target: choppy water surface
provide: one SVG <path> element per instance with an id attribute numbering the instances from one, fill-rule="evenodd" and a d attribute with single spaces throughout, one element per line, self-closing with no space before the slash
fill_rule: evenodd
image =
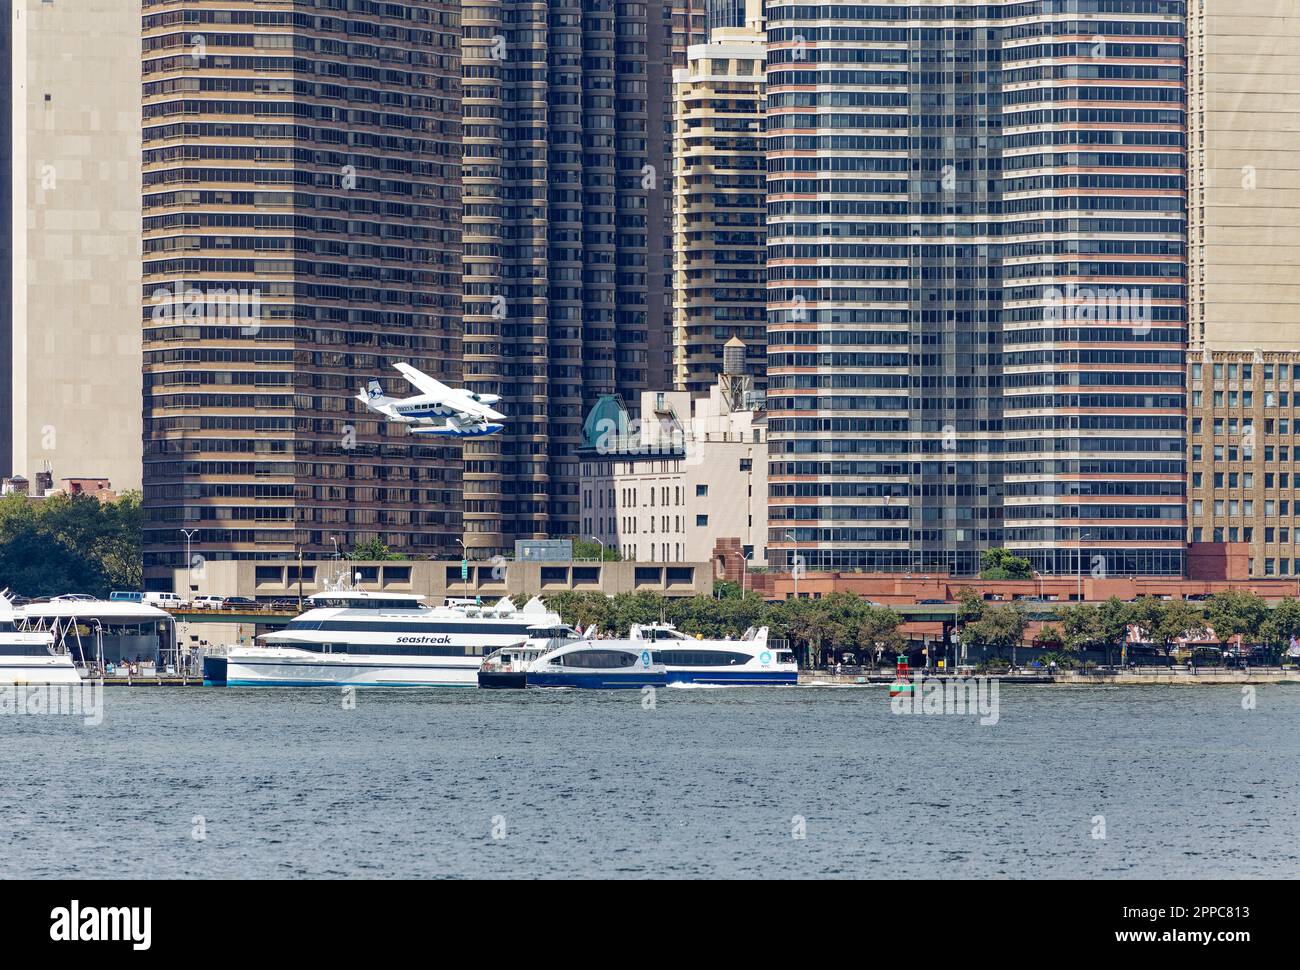
<path id="1" fill-rule="evenodd" d="M 794 688 L 660 691 L 653 711 L 636 692 L 360 692 L 351 711 L 334 691 L 109 688 L 103 725 L 89 728 L 73 717 L 0 716 L 0 875 L 46 877 L 819 876 L 902 877 L 1291 877 L 1300 872 L 1295 820 L 1300 814 L 1300 685 L 1258 687 L 1255 710 L 1243 709 L 1240 687 L 1002 688 L 998 724 L 982 727 L 975 716 L 898 716 L 881 689 Z"/>

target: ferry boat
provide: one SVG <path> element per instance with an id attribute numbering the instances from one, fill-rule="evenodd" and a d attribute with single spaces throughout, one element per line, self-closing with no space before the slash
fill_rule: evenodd
<path id="1" fill-rule="evenodd" d="M 629 643 L 635 648 L 649 649 L 653 662 L 665 665 L 668 684 L 724 686 L 797 684 L 798 668 L 793 651 L 772 649 L 768 643 L 768 627 L 749 628 L 739 641 L 695 638 L 674 628 L 671 624 L 632 625 L 629 632 Z"/>
<path id="2" fill-rule="evenodd" d="M 663 664 L 655 662 L 648 647 L 634 648 L 630 641 L 578 639 L 550 650 L 529 664 L 526 671 L 526 687 L 533 688 L 634 689 L 667 686 L 667 671 Z"/>
<path id="3" fill-rule="evenodd" d="M 48 631 L 19 632 L 17 625 L 18 617 L 7 590 L 0 592 L 0 686 L 33 685 L 69 685 L 81 683 L 81 675 L 69 653 L 55 652 L 53 634 Z"/>
<path id="4" fill-rule="evenodd" d="M 551 638 L 549 642 L 534 640 L 496 652 L 485 660 L 479 676 L 479 686 L 494 688 L 552 687 L 604 688 L 683 685 L 727 686 L 797 684 L 798 667 L 793 652 L 769 648 L 766 627 L 750 630 L 739 640 L 706 640 L 692 637 L 667 624 L 632 625 L 627 638 L 613 640 L 582 638 L 567 629 L 534 632 Z"/>
<path id="5" fill-rule="evenodd" d="M 530 638 L 524 642 L 496 650 L 483 661 L 478 674 L 478 686 L 487 689 L 524 689 L 527 685 L 527 671 L 535 660 L 567 643 L 582 639 L 578 632 L 567 626 L 552 627 L 541 625 L 530 630 Z"/>
<path id="6" fill-rule="evenodd" d="M 535 627 L 561 627 L 559 615 L 548 611 L 537 597 L 519 610 L 506 598 L 494 606 L 426 607 L 423 596 L 359 590 L 326 591 L 309 597 L 310 608 L 279 631 L 260 635 L 255 646 L 231 646 L 226 655 L 226 686 L 321 687 L 359 686 L 378 687 L 475 687 L 484 657 L 503 647 L 521 645 L 529 640 Z"/>

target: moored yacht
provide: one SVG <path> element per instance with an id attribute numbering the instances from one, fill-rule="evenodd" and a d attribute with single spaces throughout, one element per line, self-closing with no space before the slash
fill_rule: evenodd
<path id="1" fill-rule="evenodd" d="M 535 598 L 519 610 L 506 598 L 494 606 L 427 607 L 422 596 L 358 590 L 326 591 L 309 597 L 310 608 L 279 631 L 260 635 L 256 646 L 231 646 L 226 656 L 226 686 L 274 686 L 475 687 L 483 659 L 500 648 L 525 644 L 535 628 L 561 626 L 560 618 Z"/>
<path id="2" fill-rule="evenodd" d="M 55 652 L 53 635 L 47 631 L 20 632 L 17 627 L 18 617 L 6 590 L 0 593 L 0 686 L 64 684 L 80 684 L 81 677 L 70 654 Z"/>

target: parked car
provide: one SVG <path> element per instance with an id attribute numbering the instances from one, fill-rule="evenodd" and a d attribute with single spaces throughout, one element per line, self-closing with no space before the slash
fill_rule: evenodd
<path id="1" fill-rule="evenodd" d="M 148 591 L 143 594 L 142 603 L 153 606 L 168 609 L 183 609 L 190 607 L 190 601 L 173 592 Z"/>
<path id="2" fill-rule="evenodd" d="M 142 603 L 144 600 L 144 593 L 137 591 L 113 591 L 110 595 L 110 601 L 121 602 L 129 602 Z"/>
<path id="3" fill-rule="evenodd" d="M 218 610 L 222 609 L 226 601 L 225 597 L 213 594 L 202 594 L 194 597 L 193 602 L 193 608 L 200 609 Z"/>
<path id="4" fill-rule="evenodd" d="M 295 597 L 293 598 L 282 598 L 274 600 L 270 605 L 271 611 L 286 612 L 299 612 L 299 600 Z"/>
<path id="5" fill-rule="evenodd" d="M 923 599 L 918 601 L 918 605 L 945 605 L 947 601 L 940 599 Z"/>
<path id="6" fill-rule="evenodd" d="M 223 605 L 225 609 L 239 609 L 243 610 L 260 608 L 260 604 L 254 598 L 239 596 L 225 597 Z"/>
<path id="7" fill-rule="evenodd" d="M 58 602 L 77 601 L 81 602 L 88 601 L 95 601 L 96 597 L 86 594 L 74 593 L 57 595 L 51 598 L 50 602 Z"/>

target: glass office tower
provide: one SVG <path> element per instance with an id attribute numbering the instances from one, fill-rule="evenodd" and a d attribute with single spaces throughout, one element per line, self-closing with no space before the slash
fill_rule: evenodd
<path id="1" fill-rule="evenodd" d="M 579 535 L 579 466 L 576 455 L 586 414 L 602 395 L 618 393 L 631 403 L 645 390 L 668 386 L 672 288 L 666 238 L 670 229 L 670 78 L 672 22 L 664 5 L 610 0 L 463 0 L 465 145 L 464 170 L 464 380 L 472 390 L 500 395 L 509 421 L 504 433 L 465 444 L 465 544 L 475 557 L 513 553 L 517 539 Z"/>
<path id="2" fill-rule="evenodd" d="M 770 537 L 774 561 L 816 569 L 977 572 L 982 549 L 1006 546 L 1043 573 L 1183 573 L 1186 301 L 1185 226 L 1185 3 L 1180 0 L 1004 0 L 1000 2 L 826 3 L 768 0 L 768 102 Z"/>

